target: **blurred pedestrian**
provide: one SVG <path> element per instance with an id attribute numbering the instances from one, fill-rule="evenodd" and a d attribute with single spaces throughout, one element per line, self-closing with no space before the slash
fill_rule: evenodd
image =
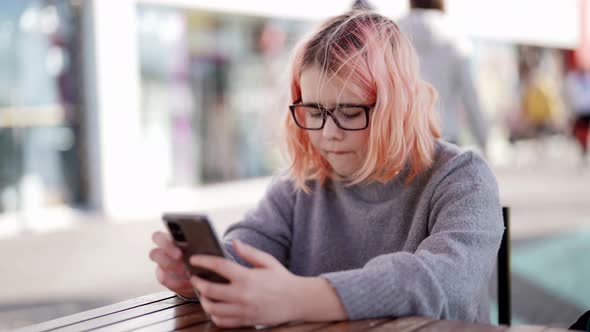
<path id="1" fill-rule="evenodd" d="M 574 136 L 580 147 L 582 159 L 586 165 L 588 162 L 588 144 L 590 121 L 590 69 L 581 67 L 580 68 L 571 70 L 566 75 L 564 88 L 565 92 L 565 98 L 572 114 L 573 122 L 572 130 Z"/>
<path id="2" fill-rule="evenodd" d="M 420 58 L 422 76 L 433 85 L 439 91 L 439 100 L 438 109 L 441 116 L 443 128 L 443 138 L 456 144 L 460 143 L 460 136 L 462 129 L 462 115 L 466 113 L 470 123 L 471 131 L 480 149 L 485 153 L 489 131 L 487 121 L 481 109 L 479 97 L 470 69 L 470 61 L 468 48 L 451 27 L 452 26 L 445 14 L 444 0 L 410 0 L 410 13 L 399 22 L 400 29 L 408 34 L 416 49 Z"/>
<path id="3" fill-rule="evenodd" d="M 520 98 L 521 118 L 523 125 L 524 133 L 520 134 L 525 138 L 530 138 L 535 139 L 558 133 L 558 125 L 561 113 L 561 101 L 558 97 L 559 93 L 557 87 L 553 84 L 549 77 L 535 66 L 532 68 L 526 65 L 522 65 L 520 70 L 521 78 Z"/>
<path id="4" fill-rule="evenodd" d="M 372 5 L 370 4 L 368 0 L 355 0 L 353 3 L 353 5 L 351 7 L 352 10 L 372 10 L 374 9 Z"/>

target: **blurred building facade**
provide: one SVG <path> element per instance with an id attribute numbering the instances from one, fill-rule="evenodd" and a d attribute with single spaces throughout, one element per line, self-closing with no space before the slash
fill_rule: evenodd
<path id="1" fill-rule="evenodd" d="M 200 185 L 268 175 L 282 164 L 276 123 L 285 115 L 280 106 L 286 96 L 287 67 L 290 51 L 299 37 L 321 18 L 347 10 L 353 1 L 333 1 L 322 4 L 311 1 L 292 3 L 251 1 L 147 0 L 102 1 L 98 0 L 4 0 L 0 5 L 0 216 L 65 206 L 84 207 L 113 218 L 126 218 L 158 214 L 180 196 L 190 203 L 192 190 Z M 539 46 L 555 50 L 576 49 L 580 44 L 579 1 L 522 1 L 517 5 L 510 1 L 448 1 L 448 15 L 454 15 L 459 29 L 478 40 L 473 45 L 474 61 L 472 69 L 478 73 L 485 111 L 500 124 L 518 99 L 519 44 Z M 394 18 L 400 17 L 408 10 L 403 1 L 370 1 L 375 9 Z M 525 25 L 520 23 L 534 13 L 543 14 Z M 568 24 L 545 24 L 551 20 Z M 498 16 L 503 16 L 503 24 L 499 27 Z"/>
<path id="2" fill-rule="evenodd" d="M 81 205 L 87 201 L 87 190 L 82 157 L 83 145 L 82 101 L 81 78 L 78 74 L 81 70 L 80 37 L 80 6 L 73 6 L 68 1 L 3 1 L 0 5 L 0 109 L 0 213 L 11 213 L 25 209 L 38 209 L 48 205 L 72 204 Z"/>

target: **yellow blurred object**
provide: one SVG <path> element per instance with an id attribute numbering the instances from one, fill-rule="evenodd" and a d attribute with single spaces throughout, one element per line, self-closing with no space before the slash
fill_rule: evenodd
<path id="1" fill-rule="evenodd" d="M 526 118 L 531 124 L 536 125 L 550 124 L 556 120 L 561 110 L 561 105 L 555 91 L 550 83 L 540 80 L 533 80 L 525 89 L 523 97 L 523 105 L 522 109 Z"/>
<path id="2" fill-rule="evenodd" d="M 62 105 L 54 104 L 50 104 L 45 106 L 27 107 L 0 107 L 0 128 L 35 127 L 47 127 L 63 125 L 65 121 L 65 110 Z"/>

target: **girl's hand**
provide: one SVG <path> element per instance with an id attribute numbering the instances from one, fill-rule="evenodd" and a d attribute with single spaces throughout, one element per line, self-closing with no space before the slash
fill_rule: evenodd
<path id="1" fill-rule="evenodd" d="M 294 275 L 271 255 L 236 240 L 233 244 L 236 253 L 255 268 L 248 268 L 229 260 L 213 256 L 201 255 L 192 256 L 190 261 L 192 265 L 208 269 L 216 272 L 229 280 L 230 284 L 214 283 L 194 276 L 189 279 L 200 294 L 201 303 L 205 311 L 210 314 L 213 322 L 219 327 L 232 327 L 262 325 L 273 325 L 299 319 L 298 308 L 295 291 L 295 285 L 301 278 Z"/>
<path id="2" fill-rule="evenodd" d="M 184 297 L 191 298 L 196 298 L 193 286 L 190 281 L 185 267 L 182 261 L 182 252 L 173 242 L 169 234 L 159 231 L 153 232 L 152 239 L 157 247 L 151 250 L 149 254 L 150 259 L 157 264 L 156 272 L 156 276 L 159 283 L 176 293 Z"/>

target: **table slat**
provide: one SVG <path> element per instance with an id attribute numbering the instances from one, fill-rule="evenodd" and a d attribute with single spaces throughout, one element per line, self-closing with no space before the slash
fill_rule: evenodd
<path id="1" fill-rule="evenodd" d="M 547 332 L 552 331 L 550 332 L 566 331 L 568 331 L 564 329 L 550 328 L 546 326 L 528 325 L 522 325 L 518 326 L 512 326 L 506 329 L 505 332 Z"/>
<path id="2" fill-rule="evenodd" d="M 216 331 L 223 332 L 232 331 L 232 329 L 223 329 L 218 327 L 211 321 L 208 321 L 203 323 L 190 326 L 177 330 L 174 331 L 179 332 L 218 332 Z M 239 329 L 240 332 L 247 331 L 252 331 L 256 329 Z M 235 331 L 238 329 L 233 329 Z"/>
<path id="3" fill-rule="evenodd" d="M 478 324 L 470 323 L 462 321 L 454 320 L 437 320 L 432 323 L 426 325 L 416 330 L 418 332 L 447 332 L 464 331 L 493 332 L 502 332 L 506 331 L 506 326 L 497 326 L 482 324 Z"/>
<path id="4" fill-rule="evenodd" d="M 282 332 L 307 332 L 316 331 L 329 326 L 335 323 L 321 322 L 323 323 L 300 323 L 284 325 L 280 325 L 276 327 L 264 329 L 263 331 Z"/>
<path id="5" fill-rule="evenodd" d="M 369 331 L 374 332 L 383 332 L 390 331 L 409 332 L 418 331 L 422 328 L 429 324 L 436 322 L 434 319 L 426 317 L 412 316 L 408 317 L 404 317 L 389 321 L 383 324 L 369 330 Z"/>
<path id="6" fill-rule="evenodd" d="M 120 322 L 116 322 L 109 325 L 106 325 L 100 328 L 93 330 L 93 332 L 119 332 L 128 331 L 145 327 L 170 320 L 178 319 L 180 317 L 195 314 L 202 313 L 203 311 L 200 305 L 196 303 L 185 302 L 184 304 L 148 314 L 131 318 Z"/>
<path id="7" fill-rule="evenodd" d="M 348 332 L 365 331 L 383 324 L 389 321 L 391 319 L 370 319 L 366 320 L 346 321 L 335 322 L 323 328 L 320 328 L 315 331 L 326 332 L 335 332 L 344 331 Z"/>
<path id="8" fill-rule="evenodd" d="M 165 291 L 144 296 L 137 298 L 102 307 L 67 316 L 25 327 L 16 330 L 13 332 L 40 332 L 54 330 L 59 328 L 109 315 L 119 312 L 146 305 L 168 299 L 176 298 L 175 294 L 169 291 Z"/>
<path id="9" fill-rule="evenodd" d="M 199 312 L 195 312 L 188 314 L 172 319 L 160 322 L 146 326 L 140 328 L 134 331 L 149 332 L 177 331 L 190 327 L 194 327 L 205 324 L 209 321 L 209 317 L 204 311 L 200 310 Z"/>
<path id="10" fill-rule="evenodd" d="M 154 313 L 185 304 L 185 301 L 176 297 L 172 298 L 138 307 L 128 309 L 124 311 L 117 312 L 110 315 L 106 315 L 89 320 L 70 325 L 57 329 L 58 332 L 70 332 L 85 331 L 111 325 L 138 317 L 145 317 Z"/>

